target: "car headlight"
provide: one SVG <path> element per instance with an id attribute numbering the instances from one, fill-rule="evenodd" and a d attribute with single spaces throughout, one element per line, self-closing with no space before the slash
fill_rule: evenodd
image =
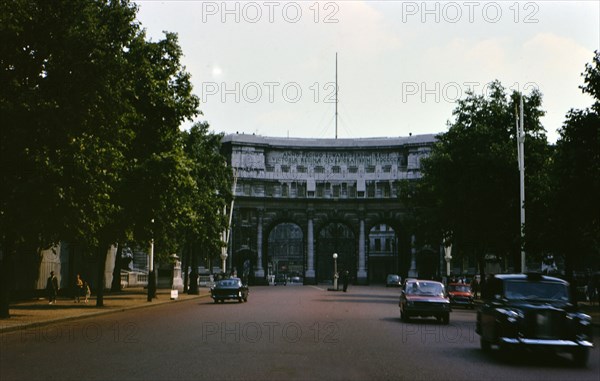
<path id="1" fill-rule="evenodd" d="M 511 323 L 515 323 L 516 322 L 520 319 L 524 318 L 524 316 L 522 312 L 518 310 L 502 309 L 498 309 L 498 312 L 505 316 L 507 321 Z"/>

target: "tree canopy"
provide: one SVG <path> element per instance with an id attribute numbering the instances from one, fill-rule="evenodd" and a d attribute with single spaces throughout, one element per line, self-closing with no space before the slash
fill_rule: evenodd
<path id="1" fill-rule="evenodd" d="M 189 221 L 196 221 L 193 232 L 215 242 L 223 225 L 214 215 L 214 205 L 224 205 L 228 194 L 207 191 L 230 179 L 224 162 L 206 178 L 199 174 L 196 160 L 207 158 L 188 150 L 189 135 L 180 131 L 181 124 L 199 114 L 199 100 L 192 92 L 190 77 L 181 63 L 182 52 L 175 34 L 166 33 L 163 39 L 150 41 L 136 19 L 137 7 L 128 0 L 18 0 L 0 4 L 0 81 L 0 112 L 3 126 L 0 132 L 1 177 L 0 198 L 0 241 L 3 275 L 9 272 L 20 245 L 27 243 L 41 249 L 65 240 L 76 243 L 86 250 L 99 255 L 98 264 L 103 265 L 107 247 L 118 242 L 133 241 L 144 247 L 153 239 L 157 244 L 157 254 L 165 256 L 178 250 L 182 243 L 182 228 Z M 210 143 L 196 148 L 212 152 L 219 137 L 203 131 L 202 139 Z M 7 295 L 3 293 L 2 298 L 2 315 L 7 315 Z M 6 276 L 2 276 L 3 290 L 10 288 Z M 102 285 L 103 270 L 98 270 L 98 285 Z"/>

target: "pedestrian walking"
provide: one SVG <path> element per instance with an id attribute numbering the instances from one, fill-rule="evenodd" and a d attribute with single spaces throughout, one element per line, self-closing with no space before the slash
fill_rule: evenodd
<path id="1" fill-rule="evenodd" d="M 51 271 L 50 275 L 47 280 L 46 290 L 47 290 L 50 305 L 55 304 L 56 304 L 56 300 L 58 291 L 59 290 L 58 281 L 54 273 L 54 271 Z"/>
<path id="2" fill-rule="evenodd" d="M 85 297 L 84 281 L 83 280 L 80 275 L 81 274 L 77 274 L 76 277 L 74 293 L 74 302 L 79 303 L 81 297 Z"/>
<path id="3" fill-rule="evenodd" d="M 91 295 L 91 290 L 89 285 L 90 284 L 85 281 L 84 282 L 85 299 L 85 303 L 88 303 L 89 299 Z"/>
<path id="4" fill-rule="evenodd" d="M 347 270 L 346 269 L 343 273 L 342 277 L 343 285 L 343 292 L 347 292 L 348 285 L 349 281 L 349 271 Z"/>

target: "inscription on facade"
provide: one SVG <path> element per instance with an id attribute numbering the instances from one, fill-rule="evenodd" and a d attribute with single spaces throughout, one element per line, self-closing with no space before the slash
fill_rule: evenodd
<path id="1" fill-rule="evenodd" d="M 267 165 L 274 165 L 278 164 L 283 165 L 325 166 L 342 165 L 353 166 L 397 165 L 399 166 L 403 164 L 403 156 L 397 152 L 324 152 L 288 151 L 282 152 L 272 151 L 267 153 L 266 160 Z"/>

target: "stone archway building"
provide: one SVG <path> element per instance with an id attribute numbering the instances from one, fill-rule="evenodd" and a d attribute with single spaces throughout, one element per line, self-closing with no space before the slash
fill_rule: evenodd
<path id="1" fill-rule="evenodd" d="M 257 282 L 264 281 L 270 271 L 290 271 L 301 275 L 305 284 L 312 284 L 333 277 L 333 253 L 339 250 L 340 265 L 351 272 L 351 277 L 359 284 L 383 281 L 380 274 L 399 273 L 405 275 L 414 270 L 414 249 L 410 248 L 412 234 L 404 225 L 407 211 L 398 199 L 400 181 L 420 178 L 420 159 L 428 154 L 435 140 L 435 135 L 422 135 L 393 138 L 339 139 L 278 138 L 242 134 L 226 135 L 221 142 L 229 163 L 236 171 L 237 183 L 228 260 L 228 267 L 240 267 L 251 263 L 253 276 Z M 295 244 L 286 247 L 282 229 L 286 226 L 293 226 Z M 281 248 L 269 250 L 269 242 Z M 277 257 L 279 250 L 287 253 Z M 290 262 L 289 258 L 300 259 Z"/>

